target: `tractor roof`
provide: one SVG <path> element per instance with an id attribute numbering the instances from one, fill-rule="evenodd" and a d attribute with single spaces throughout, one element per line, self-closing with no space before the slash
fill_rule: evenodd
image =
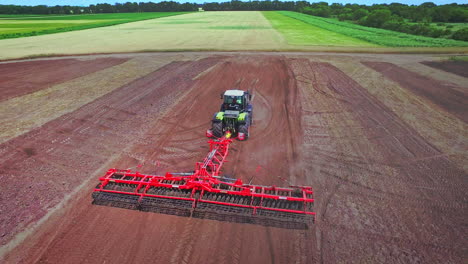
<path id="1" fill-rule="evenodd" d="M 242 96 L 244 95 L 244 91 L 242 90 L 226 90 L 224 94 L 226 96 Z"/>

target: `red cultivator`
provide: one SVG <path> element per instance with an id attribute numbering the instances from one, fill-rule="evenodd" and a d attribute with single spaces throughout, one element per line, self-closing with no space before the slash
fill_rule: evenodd
<path id="1" fill-rule="evenodd" d="M 241 222 L 289 228 L 307 228 L 308 224 L 314 221 L 315 213 L 311 211 L 314 202 L 312 187 L 297 187 L 293 186 L 289 188 L 271 187 L 245 184 L 239 179 L 231 179 L 220 176 L 220 171 L 227 157 L 232 139 L 224 137 L 218 140 L 209 140 L 210 151 L 203 161 L 196 163 L 195 171 L 190 173 L 167 173 L 163 176 L 142 174 L 128 170 L 110 169 L 105 176 L 100 178 L 101 182 L 93 192 L 94 204 L 107 205 L 131 209 L 178 215 L 229 221 Z"/>
<path id="2" fill-rule="evenodd" d="M 229 152 L 229 147 L 232 142 L 231 135 L 235 136 L 240 140 L 246 140 L 249 136 L 249 128 L 252 123 L 253 106 L 249 103 L 252 98 L 251 93 L 240 90 L 227 90 L 222 97 L 224 101 L 220 109 L 214 116 L 211 129 L 207 131 L 207 137 L 219 137 L 219 139 L 209 141 L 210 151 L 203 161 L 196 163 L 195 171 L 188 173 L 167 173 L 163 176 L 142 174 L 128 170 L 110 169 L 105 176 L 100 178 L 101 182 L 93 192 L 94 204 L 114 206 L 145 211 L 230 221 L 242 222 L 290 228 L 307 228 L 308 224 L 314 221 L 315 214 L 312 210 L 314 200 L 312 188 L 292 186 L 288 188 L 272 187 L 245 184 L 239 179 L 232 179 L 220 176 L 221 169 Z"/>

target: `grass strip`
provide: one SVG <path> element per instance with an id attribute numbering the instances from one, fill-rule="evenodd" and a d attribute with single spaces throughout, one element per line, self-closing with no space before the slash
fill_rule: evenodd
<path id="1" fill-rule="evenodd" d="M 348 36 L 318 27 L 302 21 L 286 16 L 274 11 L 265 11 L 261 13 L 268 19 L 272 26 L 283 35 L 290 45 L 311 46 L 353 46 L 357 47 L 368 46 L 378 46 L 378 45 L 359 39 Z"/>
<path id="2" fill-rule="evenodd" d="M 290 11 L 278 11 L 280 14 L 299 20 L 317 27 L 345 35 L 380 45 L 391 47 L 464 47 L 468 46 L 468 42 L 439 38 L 433 38 L 414 35 L 387 30 L 362 26 L 346 22 L 342 22 L 334 19 L 317 17 Z"/>
<path id="3" fill-rule="evenodd" d="M 453 61 L 461 61 L 468 62 L 468 56 L 452 56 L 448 58 L 450 59 L 448 60 Z"/>

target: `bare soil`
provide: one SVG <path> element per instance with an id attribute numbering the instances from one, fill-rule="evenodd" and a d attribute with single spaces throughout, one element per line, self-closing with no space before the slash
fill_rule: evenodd
<path id="1" fill-rule="evenodd" d="M 1 229 L 3 233 L 0 241 L 3 244 L 24 227 L 44 216 L 47 210 L 59 203 L 67 193 L 71 191 L 85 180 L 105 162 L 113 156 L 119 153 L 143 131 L 150 121 L 156 119 L 177 96 L 190 86 L 191 79 L 214 63 L 217 59 L 210 59 L 206 62 L 203 60 L 191 63 L 183 62 L 174 62 L 157 71 L 136 80 L 92 102 L 69 114 L 65 115 L 29 132 L 0 145 L 1 159 L 0 171 L 2 182 L 2 201 L 9 201 L 3 205 L 0 217 Z M 169 72 L 173 73 L 175 77 L 169 77 Z M 176 77 L 181 73 L 183 78 Z"/>
<path id="2" fill-rule="evenodd" d="M 468 78 L 468 61 L 424 61 L 422 63 L 431 67 L 443 70 L 444 71 L 456 74 Z"/>
<path id="3" fill-rule="evenodd" d="M 100 70 L 120 64 L 128 60 L 121 58 L 99 58 L 101 59 L 81 60 L 73 59 L 51 60 L 44 60 L 10 63 L 4 63 L 0 64 L 0 91 L 0 102 L 15 97 L 31 93 L 65 81 L 80 77 Z"/>
<path id="4" fill-rule="evenodd" d="M 327 60 L 337 60 L 333 56 L 265 55 L 224 54 L 191 61 L 175 61 L 104 96 L 40 127 L 0 145 L 1 212 L 0 216 L 1 242 L 4 246 L 21 232 L 43 217 L 49 209 L 60 203 L 77 185 L 84 184 L 82 189 L 64 209 L 58 211 L 4 257 L 5 263 L 102 263 L 106 262 L 209 263 L 378 263 L 413 262 L 460 263 L 467 257 L 466 200 L 466 172 L 419 132 L 408 120 L 403 119 L 365 88 Z M 183 172 L 193 170 L 195 164 L 209 151 L 204 133 L 210 125 L 211 115 L 219 109 L 219 95 L 224 89 L 253 89 L 254 121 L 250 139 L 245 142 L 235 142 L 224 172 L 230 176 L 265 185 L 311 185 L 316 190 L 317 223 L 309 230 L 296 230 L 173 216 L 91 205 L 91 193 L 99 175 L 109 167 L 132 168 L 147 173 Z M 420 100 L 421 96 L 412 85 L 420 86 L 415 81 L 401 86 L 414 92 L 409 100 Z M 448 102 L 454 97 L 446 96 Z"/>
<path id="5" fill-rule="evenodd" d="M 443 82 L 435 80 L 428 76 L 424 76 L 407 70 L 397 65 L 385 62 L 362 62 L 366 65 L 383 74 L 388 78 L 396 82 L 401 86 L 412 91 L 418 95 L 436 104 L 448 112 L 455 115 L 465 122 L 468 122 L 468 95 L 467 91 L 462 91 L 464 87 L 460 87 L 448 82 Z"/>

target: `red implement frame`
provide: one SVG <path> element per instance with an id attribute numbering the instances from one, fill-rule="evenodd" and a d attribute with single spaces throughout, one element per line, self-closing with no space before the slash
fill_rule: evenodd
<path id="1" fill-rule="evenodd" d="M 233 140 L 225 137 L 216 140 L 209 140 L 210 150 L 202 162 L 196 162 L 195 171 L 190 173 L 167 173 L 163 175 L 149 175 L 127 170 L 110 169 L 104 176 L 100 178 L 101 184 L 95 188 L 94 193 L 122 194 L 126 197 L 131 196 L 139 203 L 146 198 L 157 198 L 183 200 L 191 203 L 192 210 L 196 210 L 203 203 L 205 207 L 210 204 L 215 205 L 248 209 L 249 214 L 255 216 L 260 211 L 269 213 L 280 212 L 289 215 L 302 215 L 314 218 L 316 213 L 311 210 L 314 201 L 312 187 L 292 186 L 288 188 L 245 184 L 239 179 L 230 179 L 220 176 L 221 169 L 229 153 L 229 147 Z M 112 185 L 124 186 L 126 188 L 111 188 Z M 182 195 L 172 195 L 173 191 L 182 193 Z M 154 190 L 165 190 L 161 195 Z M 242 202 L 237 201 L 240 196 Z"/>

